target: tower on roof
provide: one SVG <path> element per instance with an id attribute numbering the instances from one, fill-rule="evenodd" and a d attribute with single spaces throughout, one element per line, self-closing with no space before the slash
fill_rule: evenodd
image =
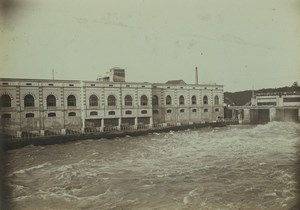
<path id="1" fill-rule="evenodd" d="M 125 69 L 119 68 L 120 67 L 115 67 L 111 69 L 110 70 L 110 81 L 113 82 L 125 82 Z"/>

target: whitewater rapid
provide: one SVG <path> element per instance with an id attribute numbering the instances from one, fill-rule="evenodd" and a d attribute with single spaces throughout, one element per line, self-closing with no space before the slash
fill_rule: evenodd
<path id="1" fill-rule="evenodd" d="M 241 125 L 218 128 L 207 128 L 160 134 L 155 133 L 150 135 L 138 137 L 130 137 L 108 140 L 87 140 L 58 145 L 53 145 L 42 147 L 28 146 L 24 148 L 9 151 L 6 176 L 8 185 L 11 190 L 10 196 L 12 209 L 144 209 L 289 209 L 296 203 L 296 188 L 297 146 L 300 142 L 300 124 L 283 122 L 273 122 L 265 125 Z"/>

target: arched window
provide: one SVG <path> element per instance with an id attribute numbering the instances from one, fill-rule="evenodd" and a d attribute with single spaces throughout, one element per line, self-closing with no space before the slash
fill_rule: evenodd
<path id="1" fill-rule="evenodd" d="M 219 104 L 219 97 L 216 95 L 214 98 L 214 104 L 217 105 Z"/>
<path id="2" fill-rule="evenodd" d="M 169 109 L 168 108 L 167 113 L 172 113 L 172 111 L 173 110 Z"/>
<path id="3" fill-rule="evenodd" d="M 184 100 L 184 96 L 181 95 L 179 98 L 179 103 L 180 105 L 184 105 L 185 101 Z"/>
<path id="4" fill-rule="evenodd" d="M 91 95 L 89 98 L 89 106 L 98 106 L 98 97 L 95 95 Z"/>
<path id="5" fill-rule="evenodd" d="M 47 97 L 47 107 L 55 107 L 56 105 L 56 99 L 54 95 L 50 95 L 48 96 Z"/>
<path id="6" fill-rule="evenodd" d="M 56 117 L 56 113 L 48 113 L 48 117 Z"/>
<path id="7" fill-rule="evenodd" d="M 29 94 L 30 95 L 26 95 L 24 98 L 24 107 L 34 107 L 34 97 L 33 96 Z"/>
<path id="8" fill-rule="evenodd" d="M 26 113 L 25 118 L 33 118 L 34 117 L 34 113 Z"/>
<path id="9" fill-rule="evenodd" d="M 153 114 L 158 114 L 160 112 L 157 110 L 153 110 Z"/>
<path id="10" fill-rule="evenodd" d="M 153 95 L 152 100 L 152 104 L 153 106 L 157 106 L 158 104 L 158 96 L 157 95 Z"/>
<path id="11" fill-rule="evenodd" d="M 2 118 L 6 119 L 10 119 L 11 118 L 11 114 L 4 113 L 6 114 L 2 114 L 1 117 Z"/>
<path id="12" fill-rule="evenodd" d="M 184 112 L 184 109 L 180 109 L 180 112 Z"/>
<path id="13" fill-rule="evenodd" d="M 0 107 L 11 107 L 11 99 L 9 95 L 5 94 L 1 96 L 0 103 Z"/>
<path id="14" fill-rule="evenodd" d="M 94 116 L 98 115 L 98 112 L 94 111 L 92 111 L 91 113 L 90 111 L 90 116 Z"/>
<path id="15" fill-rule="evenodd" d="M 76 113 L 74 112 L 70 112 L 69 111 L 68 116 L 76 116 Z"/>
<path id="16" fill-rule="evenodd" d="M 108 106 L 116 106 L 116 100 L 115 96 L 111 95 L 109 95 L 108 98 Z"/>
<path id="17" fill-rule="evenodd" d="M 125 111 L 125 114 L 129 115 L 132 114 L 132 111 L 128 110 L 129 111 Z"/>
<path id="18" fill-rule="evenodd" d="M 132 106 L 132 97 L 130 95 L 126 95 L 125 98 L 125 106 Z"/>
<path id="19" fill-rule="evenodd" d="M 205 95 L 203 98 L 203 104 L 208 104 L 208 97 Z"/>
<path id="20" fill-rule="evenodd" d="M 147 106 L 148 104 L 148 100 L 147 96 L 143 95 L 142 94 L 140 101 L 141 99 L 141 106 Z"/>
<path id="21" fill-rule="evenodd" d="M 166 105 L 171 105 L 172 103 L 172 99 L 170 95 L 169 94 L 166 98 Z"/>
<path id="22" fill-rule="evenodd" d="M 111 115 L 115 115 L 115 111 L 109 111 L 108 114 Z"/>
<path id="23" fill-rule="evenodd" d="M 141 114 L 147 114 L 147 110 L 143 110 L 142 109 Z"/>
<path id="24" fill-rule="evenodd" d="M 204 112 L 208 112 L 208 109 L 204 109 Z"/>
<path id="25" fill-rule="evenodd" d="M 219 109 L 217 108 L 216 107 L 215 112 L 219 112 Z"/>
<path id="26" fill-rule="evenodd" d="M 193 109 L 192 112 L 197 112 L 197 109 Z"/>
<path id="27" fill-rule="evenodd" d="M 67 106 L 76 106 L 76 99 L 74 95 L 69 95 L 67 99 Z"/>
<path id="28" fill-rule="evenodd" d="M 191 99 L 192 105 L 195 105 L 197 103 L 196 98 L 196 96 L 194 94 Z"/>

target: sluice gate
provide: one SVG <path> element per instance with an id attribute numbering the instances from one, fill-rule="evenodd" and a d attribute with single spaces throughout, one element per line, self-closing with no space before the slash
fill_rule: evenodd
<path id="1" fill-rule="evenodd" d="M 300 108 L 298 107 L 272 107 L 263 106 L 259 107 L 255 106 L 232 106 L 227 110 L 231 111 L 231 115 L 232 119 L 239 119 L 240 123 L 262 124 L 267 123 L 273 121 L 287 121 L 300 122 Z"/>

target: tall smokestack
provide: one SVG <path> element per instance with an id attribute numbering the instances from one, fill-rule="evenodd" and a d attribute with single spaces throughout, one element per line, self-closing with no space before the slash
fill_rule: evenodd
<path id="1" fill-rule="evenodd" d="M 199 84 L 198 79 L 198 69 L 199 68 L 195 67 L 195 84 L 199 85 L 197 84 Z"/>

